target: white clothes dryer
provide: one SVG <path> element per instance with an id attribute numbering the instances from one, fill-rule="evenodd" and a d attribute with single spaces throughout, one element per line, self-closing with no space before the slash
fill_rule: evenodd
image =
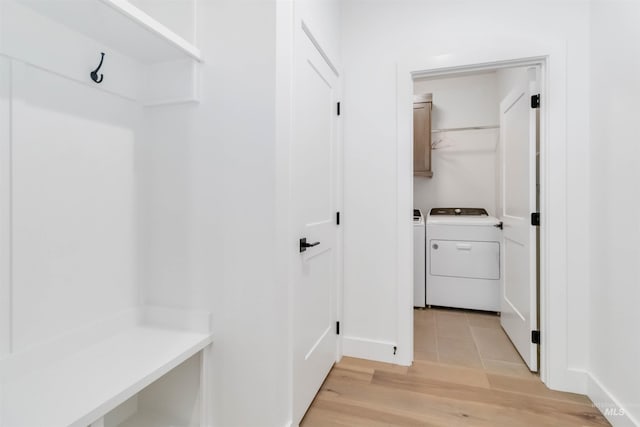
<path id="1" fill-rule="evenodd" d="M 501 273 L 500 264 L 501 231 L 502 223 L 496 218 L 488 215 L 486 210 L 477 208 L 433 208 L 426 219 L 427 256 L 426 261 L 426 305 L 441 306 L 500 312 Z"/>

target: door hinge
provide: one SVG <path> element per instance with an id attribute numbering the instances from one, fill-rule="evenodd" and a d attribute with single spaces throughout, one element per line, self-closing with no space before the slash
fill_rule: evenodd
<path id="1" fill-rule="evenodd" d="M 339 102 L 337 102 L 337 115 L 340 116 L 341 114 L 341 103 Z"/>
<path id="2" fill-rule="evenodd" d="M 540 107 L 540 94 L 536 94 L 531 96 L 531 108 L 536 109 Z"/>
<path id="3" fill-rule="evenodd" d="M 336 323 L 336 334 L 339 335 L 340 335 L 340 323 L 338 320 Z"/>
<path id="4" fill-rule="evenodd" d="M 336 212 L 336 225 L 340 225 L 340 212 Z"/>
<path id="5" fill-rule="evenodd" d="M 531 342 L 534 344 L 540 344 L 540 331 L 538 330 L 534 330 L 532 331 L 531 332 Z"/>
<path id="6" fill-rule="evenodd" d="M 531 225 L 534 226 L 540 226 L 540 213 L 538 212 L 534 212 L 536 213 L 531 213 Z"/>

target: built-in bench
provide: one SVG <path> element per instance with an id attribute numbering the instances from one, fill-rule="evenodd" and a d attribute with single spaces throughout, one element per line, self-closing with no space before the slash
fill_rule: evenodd
<path id="1" fill-rule="evenodd" d="M 1 390 L 0 425 L 7 427 L 107 426 L 103 418 L 116 408 L 135 396 L 151 384 L 203 350 L 212 343 L 209 314 L 204 312 L 190 312 L 160 308 L 140 308 L 124 313 L 46 344 L 12 356 L 0 362 Z M 164 417 L 160 414 L 134 410 L 119 425 L 144 425 L 150 423 L 157 426 Z M 197 389 L 190 393 L 200 399 L 201 390 Z M 206 358 L 200 358 L 200 365 L 206 363 Z M 192 414 L 185 414 L 185 421 Z M 201 387 L 198 380 L 195 387 Z"/>

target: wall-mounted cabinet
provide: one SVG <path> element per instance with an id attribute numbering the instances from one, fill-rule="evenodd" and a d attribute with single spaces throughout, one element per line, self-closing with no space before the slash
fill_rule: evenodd
<path id="1" fill-rule="evenodd" d="M 424 95 L 418 95 L 414 97 L 413 111 L 414 147 L 413 151 L 414 165 L 414 176 L 432 177 L 433 173 L 431 169 L 431 122 L 432 100 L 431 93 Z"/>

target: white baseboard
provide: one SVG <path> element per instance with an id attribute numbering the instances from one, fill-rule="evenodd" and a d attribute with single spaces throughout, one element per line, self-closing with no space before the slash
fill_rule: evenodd
<path id="1" fill-rule="evenodd" d="M 587 394 L 588 375 L 586 371 L 578 369 L 565 368 L 567 369 L 556 369 L 555 372 L 547 372 L 547 377 L 540 376 L 548 388 L 558 391 L 582 394 Z"/>
<path id="2" fill-rule="evenodd" d="M 576 393 L 583 394 L 587 394 L 588 386 L 588 381 L 589 375 L 585 370 L 577 369 L 572 369 L 567 369 L 567 374 L 566 378 L 568 387 L 569 387 L 571 392 Z"/>
<path id="3" fill-rule="evenodd" d="M 343 355 L 351 357 L 390 363 L 397 363 L 397 357 L 394 353 L 394 348 L 397 344 L 393 342 L 365 339 L 366 338 L 343 336 Z"/>
<path id="4" fill-rule="evenodd" d="M 623 407 L 619 402 L 602 384 L 599 380 L 592 375 L 588 373 L 588 390 L 587 394 L 592 401 L 609 421 L 613 427 L 639 427 L 640 423 L 628 412 L 628 408 Z"/>

